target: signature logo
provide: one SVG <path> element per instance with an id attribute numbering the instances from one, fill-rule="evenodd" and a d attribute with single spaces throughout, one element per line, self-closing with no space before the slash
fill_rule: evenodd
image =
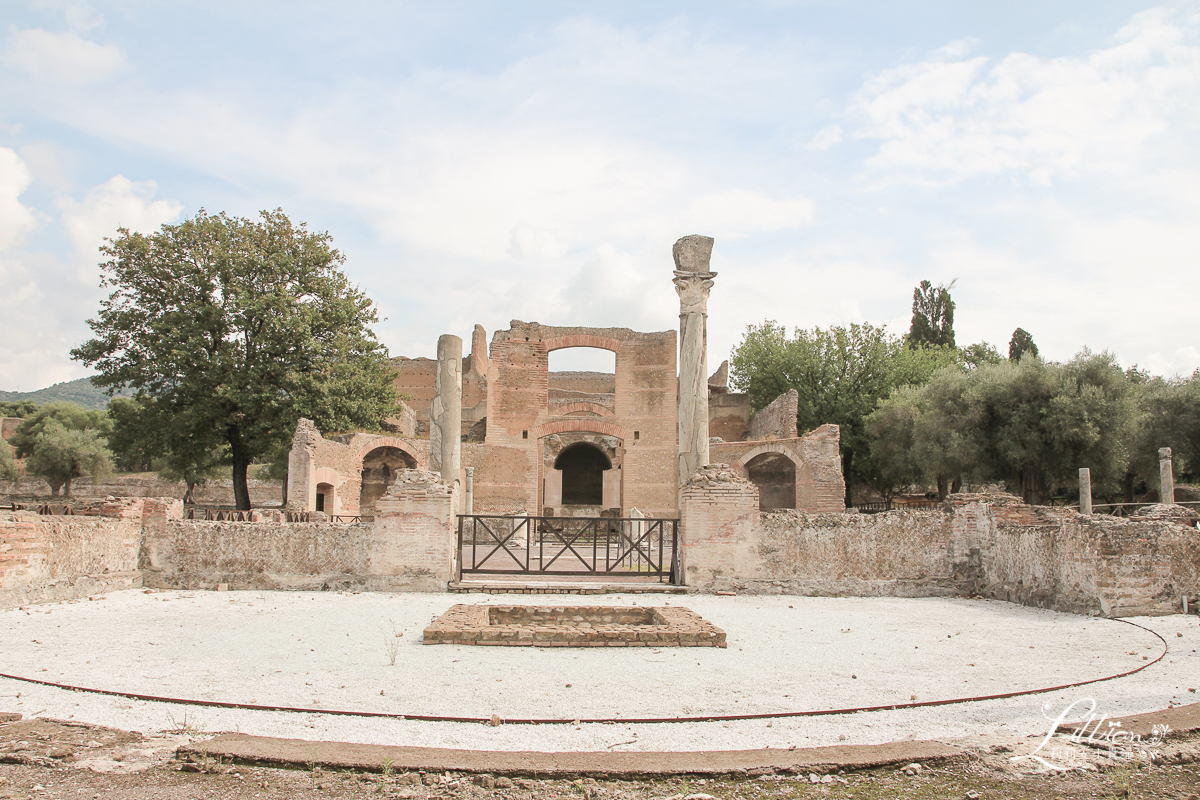
<path id="1" fill-rule="evenodd" d="M 1031 754 L 1010 757 L 1011 762 L 1030 760 L 1041 765 L 1042 770 L 1064 771 L 1085 766 L 1086 761 L 1078 751 L 1073 751 L 1065 745 L 1085 745 L 1096 749 L 1112 760 L 1154 760 L 1157 754 L 1156 748 L 1161 745 L 1170 729 L 1167 725 L 1155 724 L 1147 737 L 1124 730 L 1121 722 L 1110 720 L 1106 714 L 1097 714 L 1097 700 L 1085 697 L 1066 706 L 1056 716 L 1052 716 L 1053 705 L 1047 704 L 1042 707 L 1043 716 L 1051 722 L 1045 736 Z M 1087 717 L 1082 723 L 1066 723 L 1067 718 Z"/>

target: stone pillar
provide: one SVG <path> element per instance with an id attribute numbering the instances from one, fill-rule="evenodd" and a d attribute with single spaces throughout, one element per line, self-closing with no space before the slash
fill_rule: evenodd
<path id="1" fill-rule="evenodd" d="M 1160 476 L 1160 503 L 1175 504 L 1173 473 L 1172 448 L 1159 448 Z"/>
<path id="2" fill-rule="evenodd" d="M 292 511 L 314 511 L 316 499 L 316 477 L 315 454 L 322 437 L 312 421 L 302 417 L 298 422 L 288 460 L 287 495 L 286 509 Z"/>
<path id="3" fill-rule="evenodd" d="M 1080 513 L 1086 515 L 1092 514 L 1092 495 L 1090 473 L 1090 468 L 1079 468 L 1079 499 Z"/>
<path id="4" fill-rule="evenodd" d="M 465 489 L 463 507 L 463 513 L 469 515 L 474 513 L 473 508 L 473 479 L 474 467 L 467 467 L 465 470 Z"/>
<path id="5" fill-rule="evenodd" d="M 766 579 L 755 526 L 760 519 L 758 487 L 740 476 L 727 464 L 713 464 L 700 468 L 681 489 L 680 565 L 685 584 L 695 591 L 708 592 L 744 589 Z"/>
<path id="6" fill-rule="evenodd" d="M 693 235 L 679 239 L 672 248 L 676 267 L 673 281 L 680 298 L 680 343 L 678 410 L 678 485 L 681 489 L 694 472 L 709 463 L 709 445 L 708 378 L 706 356 L 707 343 L 706 326 L 708 297 L 716 274 L 708 269 L 714 240 L 710 237 Z"/>
<path id="7" fill-rule="evenodd" d="M 430 416 L 430 470 L 440 473 L 443 481 L 450 483 L 458 480 L 461 448 L 462 342 L 460 337 L 446 334 L 439 337 L 437 351 L 437 371 L 435 379 L 435 396 L 432 402 Z"/>

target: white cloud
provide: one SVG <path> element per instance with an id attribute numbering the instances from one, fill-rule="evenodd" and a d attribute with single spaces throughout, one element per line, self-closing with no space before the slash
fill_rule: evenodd
<path id="1" fill-rule="evenodd" d="M 809 142 L 809 147 L 816 150 L 827 150 L 842 141 L 843 137 L 843 130 L 838 124 L 831 124 L 820 129 Z"/>
<path id="2" fill-rule="evenodd" d="M 798 228 L 810 224 L 813 218 L 814 202 L 801 196 L 779 201 L 760 192 L 739 188 L 731 188 L 705 194 L 697 198 L 681 216 L 678 225 L 678 229 L 700 230 L 728 238 L 738 238 L 749 234 Z"/>
<path id="3" fill-rule="evenodd" d="M 540 259 L 561 257 L 567 250 L 550 231 L 534 226 L 522 221 L 512 229 L 510 246 L 508 252 L 512 257 L 517 259 L 530 258 Z"/>
<path id="4" fill-rule="evenodd" d="M 63 224 L 73 245 L 77 260 L 82 264 L 93 265 L 98 258 L 97 251 L 106 237 L 115 237 L 119 227 L 143 233 L 151 233 L 163 224 L 175 221 L 182 211 L 182 205 L 172 200 L 152 200 L 157 187 L 155 181 L 133 182 L 120 174 L 90 190 L 82 201 L 61 197 L 56 203 L 62 214 Z M 85 268 L 80 275 L 85 280 L 95 274 L 93 270 Z"/>
<path id="5" fill-rule="evenodd" d="M 52 10 L 61 12 L 68 25 L 74 30 L 85 31 L 102 26 L 103 20 L 101 16 L 92 9 L 90 3 L 85 0 L 34 0 L 31 4 L 34 8 Z"/>
<path id="6" fill-rule="evenodd" d="M 120 48 L 113 44 L 102 45 L 83 38 L 73 31 L 51 32 L 40 29 L 14 30 L 10 32 L 2 57 L 5 64 L 23 70 L 38 79 L 71 84 L 87 84 L 105 80 L 126 66 L 126 59 Z"/>
<path id="7" fill-rule="evenodd" d="M 857 137 L 884 140 L 867 164 L 875 173 L 927 183 L 951 182 L 977 175 L 1021 171 L 1035 184 L 1047 185 L 1059 177 L 1074 177 L 1087 172 L 1133 172 L 1140 158 L 1154 155 L 1145 148 L 1168 129 L 1173 119 L 1183 118 L 1194 124 L 1200 117 L 1200 48 L 1187 43 L 1200 29 L 1197 19 L 1174 20 L 1170 10 L 1156 9 L 1138 14 L 1117 36 L 1115 44 L 1082 57 L 1042 58 L 1015 52 L 987 69 L 988 59 L 950 60 L 962 48 L 951 48 L 926 61 L 885 70 L 865 82 L 852 107 L 861 124 Z"/>
<path id="8" fill-rule="evenodd" d="M 36 225 L 37 219 L 35 212 L 21 203 L 19 197 L 32 181 L 32 174 L 19 156 L 10 148 L 0 148 L 0 252 L 12 247 L 24 233 L 32 229 Z"/>

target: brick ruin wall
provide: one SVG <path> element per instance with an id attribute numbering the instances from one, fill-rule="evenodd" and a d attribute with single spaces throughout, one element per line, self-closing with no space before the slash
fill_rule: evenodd
<path id="1" fill-rule="evenodd" d="M 734 442 L 743 441 L 749 438 L 751 411 L 749 395 L 743 394 L 720 393 L 710 391 L 709 406 L 709 436 L 719 438 L 726 442 Z"/>
<path id="2" fill-rule="evenodd" d="M 33 603 L 67 600 L 141 585 L 142 576 L 139 565 L 144 520 L 160 518 L 170 510 L 181 511 L 182 502 L 169 498 L 124 498 L 104 504 L 101 517 L 41 516 L 28 512 L 7 512 L 0 515 L 0 609 Z"/>
<path id="3" fill-rule="evenodd" d="M 87 477 L 72 480 L 71 499 L 84 504 L 110 497 L 171 497 L 182 499 L 186 491 L 186 483 L 165 481 L 152 476 L 114 476 L 94 484 Z M 69 499 L 62 497 L 52 498 L 49 483 L 39 478 L 26 477 L 15 483 L 0 481 L 0 501 L 23 503 L 52 500 L 57 503 Z M 233 508 L 234 504 L 232 479 L 209 480 L 203 485 L 197 486 L 193 494 L 196 505 Z M 282 481 L 250 479 L 248 483 L 251 502 L 255 507 L 279 506 L 282 501 Z"/>
<path id="4" fill-rule="evenodd" d="M 759 513 L 756 488 L 728 469 L 714 480 L 685 487 L 683 514 L 685 580 L 693 590 L 833 596 L 982 596 L 1061 611 L 1113 615 L 1181 612 L 1183 595 L 1200 596 L 1200 531 L 1180 522 L 1081 515 L 1070 509 L 1031 507 L 1008 495 L 955 495 L 937 511 L 894 511 L 877 514 L 813 514 L 792 510 Z"/>
<path id="5" fill-rule="evenodd" d="M 746 464 L 763 453 L 780 453 L 794 462 L 796 470 L 795 502 L 797 508 L 814 513 L 845 511 L 845 488 L 840 455 L 840 428 L 835 425 L 825 425 L 802 436 L 787 439 L 714 443 L 710 445 L 710 461 L 714 464 L 727 464 L 743 478 L 747 477 Z"/>
<path id="6" fill-rule="evenodd" d="M 753 415 L 750 422 L 749 440 L 783 439 L 794 438 L 798 433 L 798 391 L 793 389 L 781 395 L 765 407 Z"/>

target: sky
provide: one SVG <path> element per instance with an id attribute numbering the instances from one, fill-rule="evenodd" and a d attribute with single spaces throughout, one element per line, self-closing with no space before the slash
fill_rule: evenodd
<path id="1" fill-rule="evenodd" d="M 1086 346 L 1160 375 L 1190 375 L 1200 360 L 1200 1 L 1044 0 L 1029 2 L 766 0 L 759 2 L 289 2 L 6 0 L 0 7 L 0 390 L 27 391 L 90 374 L 68 351 L 87 339 L 102 297 L 98 247 L 121 227 L 146 233 L 204 210 L 248 217 L 274 207 L 334 238 L 349 277 L 379 306 L 378 337 L 394 355 L 434 357 L 439 334 L 504 329 L 514 320 L 659 331 L 678 326 L 670 246 L 682 235 L 715 236 L 708 361 L 714 370 L 751 325 L 773 319 L 791 329 L 868 322 L 906 333 L 916 283 L 953 284 L 958 344 L 988 341 L 1004 352 L 1017 326 L 1030 332 L 1045 358 L 1065 361 Z M 551 368 L 611 367 L 611 355 L 571 351 Z"/>

